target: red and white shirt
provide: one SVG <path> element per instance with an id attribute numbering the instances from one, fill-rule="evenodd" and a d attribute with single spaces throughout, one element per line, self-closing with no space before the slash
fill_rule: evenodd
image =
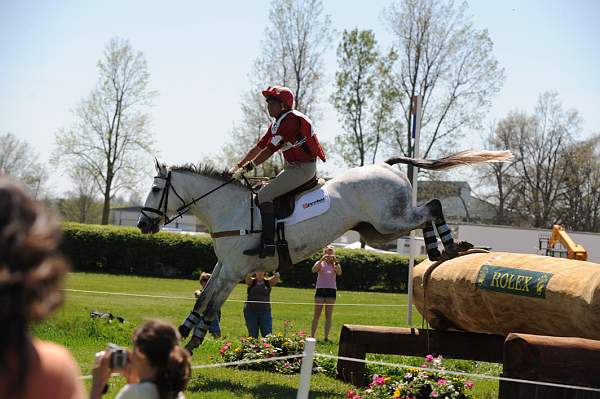
<path id="1" fill-rule="evenodd" d="M 307 162 L 316 160 L 316 156 L 304 150 L 302 144 L 304 138 L 312 133 L 312 128 L 310 119 L 298 111 L 290 110 L 279 117 L 276 121 L 271 124 L 266 132 L 257 144 L 259 148 L 264 149 L 268 147 L 275 151 L 280 150 L 282 151 L 286 162 Z"/>

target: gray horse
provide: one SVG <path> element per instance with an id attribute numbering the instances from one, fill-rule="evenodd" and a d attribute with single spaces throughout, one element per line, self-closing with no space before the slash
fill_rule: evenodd
<path id="1" fill-rule="evenodd" d="M 511 156 L 510 151 L 465 151 L 437 160 L 427 160 L 398 157 L 389 159 L 385 163 L 354 168 L 323 184 L 330 197 L 330 208 L 322 215 L 285 227 L 291 261 L 296 263 L 310 256 L 349 230 L 357 230 L 368 245 L 387 242 L 404 235 L 416 228 L 422 228 L 429 258 L 454 257 L 463 249 L 454 242 L 444 219 L 440 202 L 435 199 L 415 208 L 411 206 L 411 186 L 405 174 L 392 165 L 400 163 L 431 170 L 442 170 L 462 165 L 503 161 Z M 156 233 L 163 224 L 171 221 L 168 215 L 189 210 L 207 227 L 213 237 L 214 250 L 218 259 L 209 282 L 179 330 L 183 337 L 192 336 L 186 346 L 190 352 L 202 343 L 208 327 L 235 286 L 245 275 L 256 270 L 273 271 L 277 269 L 277 257 L 264 258 L 245 256 L 243 250 L 257 246 L 261 234 L 244 234 L 251 229 L 251 208 L 255 224 L 260 223 L 260 214 L 251 204 L 250 189 L 229 174 L 209 167 L 182 166 L 169 168 L 157 162 L 154 182 L 139 219 L 138 226 L 142 233 Z M 440 237 L 444 247 L 444 254 L 438 251 L 435 229 Z"/>

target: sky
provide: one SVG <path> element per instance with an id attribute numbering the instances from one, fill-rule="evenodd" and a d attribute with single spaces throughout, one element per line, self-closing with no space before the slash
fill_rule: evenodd
<path id="1" fill-rule="evenodd" d="M 234 122 L 242 119 L 239 106 L 242 95 L 249 89 L 253 62 L 260 53 L 270 2 L 265 0 L 217 2 L 189 1 L 108 0 L 104 1 L 78 0 L 33 1 L 0 0 L 0 134 L 11 132 L 34 147 L 41 161 L 47 161 L 54 145 L 54 135 L 61 128 L 68 127 L 74 122 L 72 110 L 95 86 L 98 76 L 96 65 L 106 44 L 115 36 L 129 39 L 133 49 L 144 52 L 150 71 L 150 88 L 160 92 L 151 109 L 152 127 L 159 159 L 169 164 L 193 162 L 216 155 L 227 141 Z M 505 71 L 506 78 L 502 90 L 493 101 L 486 122 L 500 119 L 513 109 L 532 111 L 540 93 L 551 90 L 557 91 L 565 107 L 578 110 L 583 120 L 581 135 L 600 134 L 600 26 L 595 20 L 600 14 L 600 1 L 592 0 L 559 1 L 555 0 L 501 1 L 472 0 L 467 3 L 476 29 L 487 29 L 494 44 L 494 54 Z M 393 39 L 383 18 L 383 10 L 392 0 L 349 1 L 345 0 L 324 0 L 323 4 L 337 34 L 325 56 L 324 72 L 327 80 L 322 95 L 323 117 L 317 127 L 321 140 L 331 142 L 340 131 L 336 113 L 328 102 L 336 68 L 335 50 L 344 29 L 372 29 L 382 49 L 391 46 Z M 56 195 L 71 187 L 59 168 L 51 171 L 50 187 Z M 481 132 L 469 132 L 458 146 L 463 149 L 481 146 Z M 343 169 L 340 164 L 328 162 L 323 168 L 333 174 Z"/>

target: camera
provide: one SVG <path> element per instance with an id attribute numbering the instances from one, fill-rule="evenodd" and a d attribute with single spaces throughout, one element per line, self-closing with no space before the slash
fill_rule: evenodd
<path id="1" fill-rule="evenodd" d="M 115 344 L 109 343 L 107 349 L 111 351 L 110 364 L 110 369 L 122 369 L 126 366 L 128 358 L 128 350 Z"/>

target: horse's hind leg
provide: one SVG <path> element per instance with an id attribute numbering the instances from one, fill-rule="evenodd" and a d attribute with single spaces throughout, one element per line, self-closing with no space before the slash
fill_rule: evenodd
<path id="1" fill-rule="evenodd" d="M 438 199 L 434 199 L 425 204 L 430 210 L 438 233 L 442 242 L 446 254 L 451 258 L 458 256 L 458 252 L 462 249 L 454 242 L 451 231 L 444 218 L 441 203 Z M 433 232 L 432 228 L 428 233 L 429 238 Z M 427 244 L 427 238 L 425 235 L 425 227 L 423 231 L 426 242 Z M 437 249 L 437 240 L 435 246 Z"/>
<path id="2" fill-rule="evenodd" d="M 433 225 L 431 221 L 425 223 L 425 225 L 422 229 L 425 244 L 427 253 L 430 260 L 435 260 L 439 259 L 441 255 L 438 249 L 438 246 L 436 234 L 433 228 Z"/>

